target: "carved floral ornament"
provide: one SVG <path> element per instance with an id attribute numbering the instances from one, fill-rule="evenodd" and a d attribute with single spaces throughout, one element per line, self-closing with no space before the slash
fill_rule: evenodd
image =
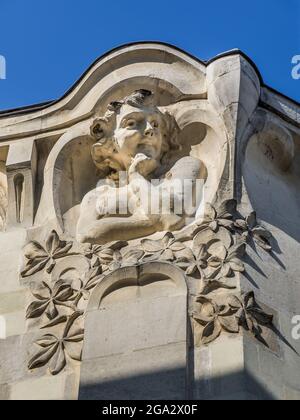
<path id="1" fill-rule="evenodd" d="M 22 273 L 23 277 L 40 276 L 43 280 L 32 286 L 33 301 L 28 307 L 26 316 L 28 320 L 37 320 L 41 329 L 47 329 L 47 333 L 35 341 L 38 349 L 29 362 L 29 370 L 48 365 L 52 374 L 58 374 L 70 360 L 80 361 L 83 338 L 83 320 L 90 293 L 108 274 L 125 266 L 134 266 L 148 262 L 161 261 L 172 263 L 185 272 L 186 276 L 193 278 L 199 282 L 199 293 L 195 299 L 192 317 L 195 328 L 200 328 L 200 345 L 207 345 L 218 338 L 222 333 L 237 334 L 242 328 L 263 342 L 262 333 L 264 326 L 272 326 L 273 316 L 265 313 L 256 302 L 253 292 L 242 294 L 237 292 L 237 274 L 245 271 L 243 258 L 248 246 L 258 246 L 267 252 L 272 250 L 270 242 L 271 234 L 258 223 L 254 212 L 245 219 L 237 214 L 235 200 L 225 201 L 217 210 L 208 203 L 203 219 L 188 227 L 184 239 L 179 239 L 173 234 L 167 231 L 160 240 L 142 239 L 139 246 L 133 246 L 123 240 L 101 246 L 88 244 L 82 245 L 79 253 L 73 243 L 60 240 L 56 232 L 52 231 L 44 245 L 33 241 L 25 247 L 26 266 Z M 50 276 L 57 261 L 74 255 L 85 258 L 89 267 L 87 273 L 79 274 L 74 268 L 66 269 L 56 278 L 46 282 L 45 271 Z"/>

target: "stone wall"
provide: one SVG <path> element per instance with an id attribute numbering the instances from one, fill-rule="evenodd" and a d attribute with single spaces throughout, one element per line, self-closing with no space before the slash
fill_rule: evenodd
<path id="1" fill-rule="evenodd" d="M 300 313 L 300 288 L 298 272 L 300 198 L 299 194 L 300 106 L 265 86 L 257 69 L 244 54 L 236 50 L 204 63 L 173 47 L 157 43 L 144 43 L 122 47 L 99 59 L 65 97 L 51 104 L 0 114 L 0 386 L 0 399 L 196 399 L 300 399 L 299 364 L 300 342 L 292 337 L 292 318 Z M 173 204 L 167 213 L 160 208 L 156 213 L 145 204 L 148 191 L 162 204 L 163 197 L 170 196 Z M 190 198 L 195 202 L 179 212 L 176 206 L 185 203 L 184 193 L 174 188 L 191 180 Z M 131 208 L 123 214 L 113 211 L 112 199 L 118 191 L 117 208 L 130 201 Z M 159 181 L 152 190 L 148 190 L 154 180 Z M 126 183 L 119 182 L 125 172 Z"/>

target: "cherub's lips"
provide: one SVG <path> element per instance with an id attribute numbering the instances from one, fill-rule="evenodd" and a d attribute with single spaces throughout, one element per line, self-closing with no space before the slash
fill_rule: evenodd
<path id="1" fill-rule="evenodd" d="M 153 137 L 151 138 L 146 138 L 140 141 L 139 144 L 140 145 L 152 145 L 153 143 Z"/>
<path id="2" fill-rule="evenodd" d="M 154 137 L 146 137 L 140 140 L 138 144 L 138 146 L 141 145 L 147 145 L 152 146 L 158 143 L 158 140 L 156 136 L 152 136 Z"/>

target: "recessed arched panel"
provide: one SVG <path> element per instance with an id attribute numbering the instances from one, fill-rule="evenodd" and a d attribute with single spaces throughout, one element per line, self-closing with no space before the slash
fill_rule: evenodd
<path id="1" fill-rule="evenodd" d="M 85 334 L 80 386 L 80 399 L 159 399 L 161 395 L 169 399 L 186 399 L 187 333 L 187 288 L 184 275 L 180 270 L 167 263 L 150 263 L 137 267 L 123 268 L 106 277 L 95 290 L 91 297 L 85 321 Z"/>

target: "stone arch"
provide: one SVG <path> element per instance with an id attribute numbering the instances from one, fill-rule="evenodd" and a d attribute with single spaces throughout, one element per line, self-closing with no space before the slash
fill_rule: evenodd
<path id="1" fill-rule="evenodd" d="M 95 398 L 100 399 L 159 399 L 161 394 L 170 399 L 185 399 L 187 390 L 186 375 L 187 366 L 188 304 L 186 279 L 182 271 L 168 263 L 156 262 L 133 267 L 125 267 L 106 276 L 93 292 L 86 312 L 84 345 L 81 369 L 80 398 L 85 399 Z M 109 376 L 107 369 L 110 365 Z"/>
<path id="2" fill-rule="evenodd" d="M 91 121 L 84 121 L 86 122 L 79 123 L 65 132 L 56 143 L 49 155 L 44 170 L 44 185 L 42 195 L 36 217 L 35 222 L 36 225 L 43 225 L 47 223 L 51 223 L 64 231 L 63 213 L 64 211 L 64 205 L 62 203 L 61 191 L 66 174 L 64 174 L 64 169 L 67 159 L 66 155 L 69 149 L 78 142 L 85 141 L 83 142 L 90 141 L 88 135 Z M 68 204 L 66 204 L 65 209 L 68 208 Z"/>
<path id="3" fill-rule="evenodd" d="M 207 167 L 209 191 L 213 187 L 214 191 L 210 193 L 208 199 L 212 202 L 224 170 L 228 150 L 222 146 L 222 138 L 226 129 L 221 116 L 213 108 L 207 100 L 206 71 L 205 65 L 185 54 L 171 47 L 164 46 L 163 52 L 156 44 L 146 43 L 134 47 L 130 46 L 125 47 L 111 53 L 95 64 L 86 74 L 75 89 L 60 101 L 52 105 L 45 113 L 49 113 L 48 121 L 52 120 L 55 127 L 59 128 L 60 115 L 63 113 L 68 126 L 49 155 L 44 172 L 44 188 L 34 225 L 38 226 L 48 223 L 74 236 L 64 222 L 64 214 L 70 211 L 70 219 L 73 223 L 66 223 L 72 226 L 76 225 L 76 208 L 73 215 L 72 203 L 75 207 L 82 197 L 79 192 L 78 200 L 72 198 L 74 186 L 80 191 L 84 191 L 84 182 L 77 187 L 75 180 L 69 179 L 64 166 L 67 162 L 66 151 L 78 142 L 83 141 L 88 141 L 92 120 L 103 113 L 109 102 L 130 93 L 136 89 L 145 88 L 154 92 L 156 103 L 160 107 L 176 111 L 177 107 L 182 116 L 183 126 L 187 127 L 188 123 L 185 119 L 191 117 L 190 125 L 195 127 L 195 132 L 199 127 L 199 142 L 202 142 L 202 128 L 207 135 L 200 149 L 209 155 L 207 144 L 212 145 L 211 152 L 214 156 L 218 156 L 221 150 L 220 166 L 215 164 L 211 172 Z M 216 129 L 207 129 L 202 120 L 213 121 Z M 67 193 L 62 196 L 60 192 L 62 185 Z M 95 189 L 94 172 L 91 183 Z M 86 154 L 84 160 L 88 161 L 90 154 Z M 206 157 L 207 163 L 215 161 Z M 189 104 L 189 111 L 185 108 Z M 218 137 L 216 141 L 212 136 Z"/>
<path id="4" fill-rule="evenodd" d="M 300 202 L 298 194 L 299 184 L 299 175 L 297 157 L 297 150 L 299 150 L 299 135 L 294 131 L 290 129 L 290 126 L 281 119 L 273 115 L 268 115 L 265 111 L 259 110 L 251 121 L 251 125 L 248 129 L 242 145 L 241 174 L 241 185 L 243 185 L 248 195 L 251 207 L 257 211 L 259 218 L 265 222 L 276 226 L 297 240 L 300 238 L 300 230 L 298 226 L 294 221 L 299 217 L 300 207 Z M 289 206 L 289 212 L 286 211 L 287 202 Z"/>

